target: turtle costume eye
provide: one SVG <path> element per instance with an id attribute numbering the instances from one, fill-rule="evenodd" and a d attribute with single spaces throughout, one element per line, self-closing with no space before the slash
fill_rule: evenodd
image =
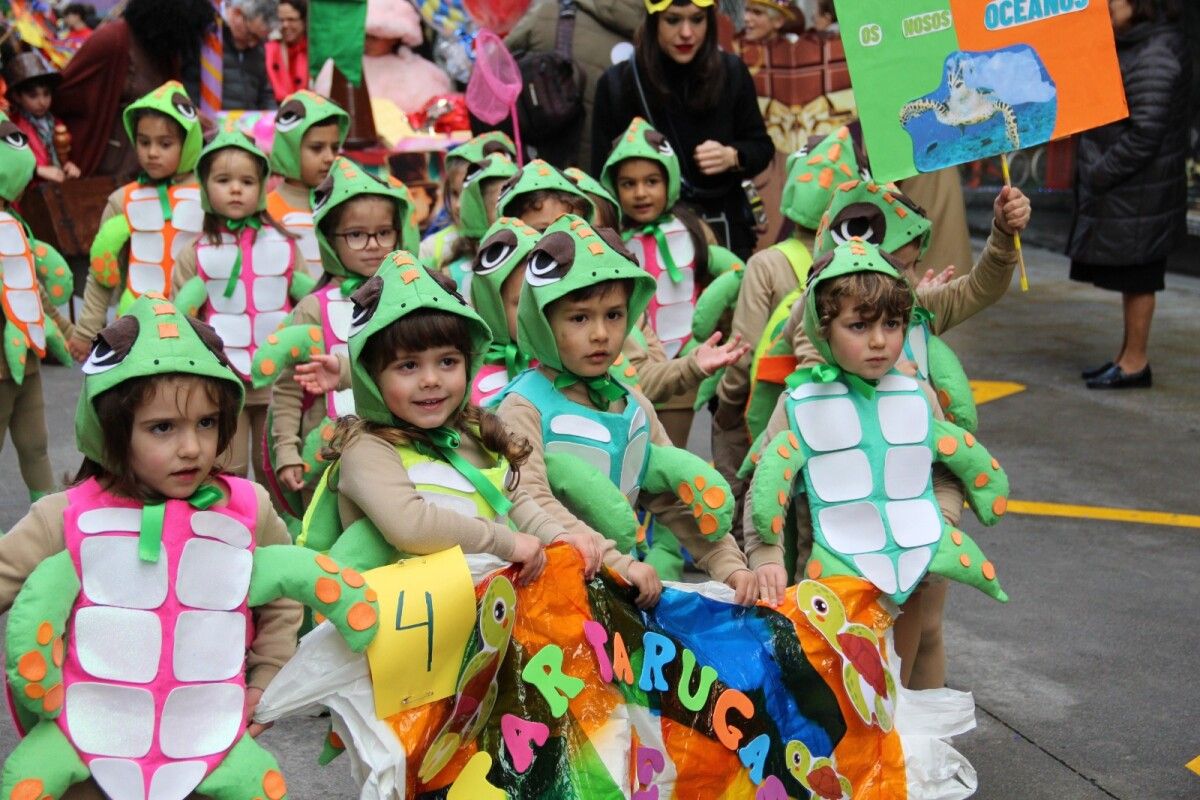
<path id="1" fill-rule="evenodd" d="M 403 424 L 388 408 L 378 387 L 362 361 L 363 350 L 372 337 L 406 316 L 417 312 L 438 311 L 463 317 L 470 331 L 471 351 L 468 355 L 467 382 L 469 386 L 491 341 L 491 333 L 486 323 L 455 293 L 448 290 L 407 251 L 394 251 L 385 258 L 377 273 L 350 296 L 354 303 L 353 319 L 348 338 L 352 383 L 356 412 L 362 418 L 381 424 L 394 426 Z M 464 394 L 463 405 L 469 401 L 469 394 Z"/>
<path id="2" fill-rule="evenodd" d="M 188 317 L 158 293 L 148 293 L 139 297 L 124 316 L 98 333 L 83 369 L 85 377 L 75 416 L 77 448 L 90 460 L 103 464 L 103 429 L 95 409 L 95 400 L 103 393 L 129 380 L 160 375 L 178 374 L 227 381 L 236 388 L 240 406 L 246 388 L 240 377 L 229 367 L 220 338 L 210 326 Z"/>
<path id="3" fill-rule="evenodd" d="M 197 109 L 179 81 L 168 81 L 128 106 L 125 110 L 122 118 L 125 131 L 130 141 L 136 144 L 137 121 L 146 110 L 161 114 L 176 122 L 184 132 L 179 165 L 175 174 L 181 175 L 195 170 L 204 144 Z"/>
<path id="4" fill-rule="evenodd" d="M 886 221 L 881 210 L 869 203 L 855 203 L 843 209 L 830 223 L 829 232 L 835 244 L 842 244 L 853 238 L 859 238 L 877 246 L 883 245 L 886 229 Z"/>
<path id="5" fill-rule="evenodd" d="M 814 243 L 814 255 L 826 252 L 855 237 L 865 239 L 887 253 L 891 253 L 910 242 L 919 239 L 921 255 L 928 249 L 932 224 L 916 204 L 909 199 L 893 184 L 882 185 L 863 180 L 852 180 L 841 183 L 835 189 L 828 207 L 819 224 Z"/>
<path id="6" fill-rule="evenodd" d="M 614 141 L 613 149 L 605 163 L 600 175 L 600 181 L 611 197 L 619 197 L 616 185 L 616 180 L 619 164 L 627 159 L 640 158 L 656 162 L 663 168 L 667 184 L 667 197 L 666 210 L 670 210 L 679 201 L 681 184 L 679 159 L 669 141 L 664 136 L 641 117 L 635 117 L 625 132 Z"/>
<path id="7" fill-rule="evenodd" d="M 21 195 L 32 178 L 36 167 L 36 159 L 25 134 L 0 110 L 0 141 L 4 142 L 0 149 L 0 197 L 10 202 L 14 201 Z"/>
<path id="8" fill-rule="evenodd" d="M 328 99 L 308 90 L 300 90 L 284 98 L 276 115 L 274 128 L 275 134 L 270 155 L 270 167 L 272 172 L 295 181 L 301 181 L 301 144 L 306 133 L 315 126 L 333 121 L 337 124 L 339 150 L 349 131 L 350 117 L 340 106 Z"/>
<path id="9" fill-rule="evenodd" d="M 313 219 L 315 234 L 321 254 L 324 271 L 332 276 L 345 277 L 350 275 L 337 254 L 334 240 L 328 236 L 323 223 L 335 208 L 357 197 L 371 195 L 390 200 L 394 206 L 393 227 L 401 233 L 400 248 L 414 253 L 419 247 L 419 235 L 414 227 L 409 224 L 412 204 L 406 189 L 403 185 L 394 186 L 375 177 L 347 158 L 339 156 L 334 162 L 327 177 L 312 193 Z"/>
<path id="10" fill-rule="evenodd" d="M 503 286 L 516 269 L 523 270 L 528 255 L 541 238 L 541 234 L 517 218 L 501 217 L 486 231 L 472 265 L 473 278 L 470 284 L 470 300 L 473 307 L 493 332 L 493 341 L 500 346 L 510 344 L 507 314 L 501 294 Z"/>
<path id="11" fill-rule="evenodd" d="M 611 281 L 630 281 L 632 288 L 629 299 L 626 332 L 632 329 L 644 312 L 657 286 L 654 278 L 642 269 L 624 247 L 618 235 L 609 229 L 595 228 L 578 216 L 568 214 L 561 217 L 549 226 L 532 250 L 526 262 L 526 280 L 522 287 L 518 310 L 518 347 L 550 369 L 562 371 L 563 367 L 546 313 L 549 305 L 571 293 L 590 286 Z"/>

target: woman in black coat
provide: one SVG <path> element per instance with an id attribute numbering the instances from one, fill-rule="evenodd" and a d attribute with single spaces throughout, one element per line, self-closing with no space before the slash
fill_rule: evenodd
<path id="1" fill-rule="evenodd" d="M 592 133 L 592 174 L 598 176 L 615 140 L 637 115 L 647 119 L 671 144 L 681 163 L 682 198 L 704 217 L 720 241 L 744 259 L 752 253 L 756 238 L 755 223 L 741 183 L 764 170 L 774 154 L 774 146 L 766 131 L 749 71 L 737 56 L 721 52 L 717 44 L 716 8 L 713 1 L 647 0 L 647 16 L 635 35 L 635 56 L 611 67 L 602 75 L 596 89 Z"/>
<path id="2" fill-rule="evenodd" d="M 1083 372 L 1088 388 L 1150 387 L 1152 379 L 1146 348 L 1157 291 L 1163 290 L 1166 259 L 1186 223 L 1186 182 L 1185 169 L 1189 64 L 1184 36 L 1174 21 L 1173 0 L 1108 0 L 1116 39 L 1118 57 L 1129 109 L 1129 118 L 1083 133 L 1077 155 L 1075 218 L 1066 252 L 1072 258 L 1070 278 L 1123 293 L 1124 339 L 1114 361 Z"/>

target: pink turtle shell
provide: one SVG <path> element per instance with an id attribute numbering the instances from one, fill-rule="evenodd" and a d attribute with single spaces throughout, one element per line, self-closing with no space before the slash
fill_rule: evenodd
<path id="1" fill-rule="evenodd" d="M 257 499 L 251 482 L 227 477 L 229 500 L 224 506 L 199 511 L 181 499 L 166 502 L 160 558 L 152 563 L 139 560 L 138 540 L 143 504 L 107 492 L 93 479 L 68 490 L 69 505 L 64 513 L 64 539 L 82 585 L 69 619 L 63 675 L 65 701 L 57 723 L 107 795 L 118 800 L 182 800 L 222 761 L 229 750 L 244 734 L 245 652 L 255 632 L 247 604 L 255 543 Z"/>
<path id="2" fill-rule="evenodd" d="M 651 326 L 660 339 L 668 358 L 675 358 L 690 339 L 692 319 L 699 291 L 695 273 L 695 249 L 689 232 L 678 219 L 674 217 L 660 226 L 683 279 L 676 284 L 667 271 L 665 262 L 653 235 L 638 232 L 628 240 L 627 245 L 642 266 L 657 282 L 657 289 L 650 301 L 647 311 Z"/>

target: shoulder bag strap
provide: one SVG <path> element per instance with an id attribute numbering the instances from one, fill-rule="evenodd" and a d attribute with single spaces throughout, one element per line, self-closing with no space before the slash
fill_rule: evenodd
<path id="1" fill-rule="evenodd" d="M 575 0 L 559 0 L 559 13 L 556 30 L 555 51 L 558 55 L 568 61 L 572 60 L 573 48 L 573 36 L 576 13 Z"/>

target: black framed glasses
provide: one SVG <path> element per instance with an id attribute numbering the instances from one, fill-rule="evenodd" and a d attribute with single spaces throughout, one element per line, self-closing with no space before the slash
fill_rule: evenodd
<path id="1" fill-rule="evenodd" d="M 335 233 L 334 236 L 344 239 L 350 250 L 359 251 L 366 249 L 373 238 L 380 248 L 391 248 L 396 244 L 398 232 L 395 228 L 385 228 L 373 233 L 355 230 L 343 233 Z"/>

